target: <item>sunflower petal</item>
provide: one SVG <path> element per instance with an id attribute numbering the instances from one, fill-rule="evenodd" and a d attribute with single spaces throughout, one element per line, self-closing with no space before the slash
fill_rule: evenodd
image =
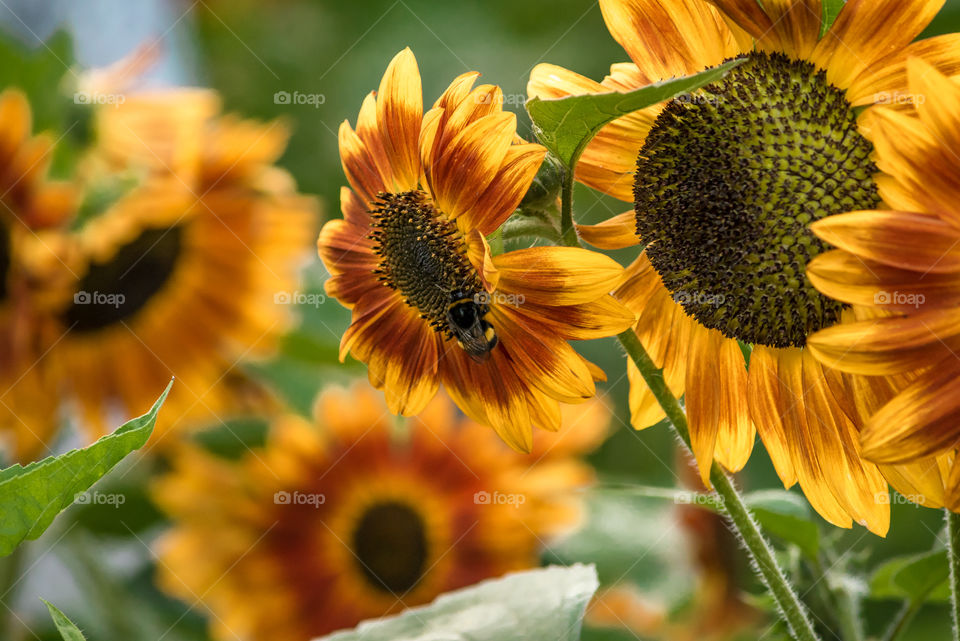
<path id="1" fill-rule="evenodd" d="M 580 304 L 594 301 L 615 289 L 623 275 L 623 268 L 609 257 L 585 249 L 566 247 L 535 247 L 505 253 L 494 257 L 494 264 L 500 274 L 500 287 L 512 292 L 521 293 L 528 302 L 555 306 Z"/>
<path id="2" fill-rule="evenodd" d="M 632 210 L 618 215 L 596 225 L 577 225 L 577 230 L 581 238 L 591 245 L 603 249 L 619 249 L 639 245 L 636 228 L 636 213 Z"/>
<path id="3" fill-rule="evenodd" d="M 789 488 L 797 482 L 797 474 L 792 461 L 790 446 L 780 407 L 777 356 L 774 351 L 767 347 L 757 345 L 751 353 L 747 394 L 752 420 L 771 459 L 775 469 L 785 488 Z"/>
<path id="4" fill-rule="evenodd" d="M 918 58 L 926 61 L 942 73 L 953 78 L 960 76 L 960 34 L 947 34 L 914 42 L 879 60 L 868 68 L 856 78 L 847 93 L 847 98 L 854 107 L 878 103 L 891 103 L 894 97 L 903 97 L 908 87 L 906 61 L 911 58 Z"/>
<path id="5" fill-rule="evenodd" d="M 709 477 L 715 451 L 721 410 L 721 398 L 723 394 L 720 377 L 709 375 L 720 352 L 724 338 L 718 331 L 700 328 L 690 334 L 690 355 L 685 384 L 686 392 L 685 396 L 692 450 L 696 459 L 702 482 L 708 487 L 712 487 Z"/>
<path id="6" fill-rule="evenodd" d="M 394 182 L 392 192 L 405 192 L 416 188 L 420 175 L 420 164 L 418 150 L 418 142 L 423 112 L 422 89 L 420 75 L 415 57 L 409 48 L 405 48 L 392 59 L 381 81 L 377 97 L 377 121 L 385 152 L 392 163 Z"/>

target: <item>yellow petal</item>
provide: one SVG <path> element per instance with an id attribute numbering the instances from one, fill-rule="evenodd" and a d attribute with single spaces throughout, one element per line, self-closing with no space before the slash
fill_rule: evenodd
<path id="1" fill-rule="evenodd" d="M 377 96 L 377 120 L 386 155 L 390 158 L 394 176 L 393 192 L 409 191 L 416 188 L 420 175 L 420 164 L 418 150 L 418 143 L 423 112 L 421 79 L 415 57 L 408 47 L 393 57 L 382 79 Z"/>

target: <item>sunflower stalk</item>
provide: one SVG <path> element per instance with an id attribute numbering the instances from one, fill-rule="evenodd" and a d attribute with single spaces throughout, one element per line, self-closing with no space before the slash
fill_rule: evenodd
<path id="1" fill-rule="evenodd" d="M 960 641 L 960 556 L 957 555 L 960 548 L 960 515 L 945 508 L 948 543 L 947 549 L 948 555 L 949 575 L 951 591 L 951 606 L 953 637 L 954 641 Z"/>
<path id="2" fill-rule="evenodd" d="M 710 470 L 710 481 L 720 500 L 722 511 L 727 517 L 733 529 L 749 554 L 753 567 L 773 597 L 782 616 L 789 627 L 792 635 L 798 641 L 818 641 L 818 637 L 814 630 L 806 609 L 777 562 L 772 548 L 763 535 L 758 524 L 748 509 L 744 500 L 731 479 L 715 462 Z M 633 330 L 628 330 L 617 337 L 639 370 L 645 381 L 663 409 L 675 431 L 690 450 L 690 436 L 685 414 L 679 403 L 667 386 L 661 369 L 657 368 Z"/>

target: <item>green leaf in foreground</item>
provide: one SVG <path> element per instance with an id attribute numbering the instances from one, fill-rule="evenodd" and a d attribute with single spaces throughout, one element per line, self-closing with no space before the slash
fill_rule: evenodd
<path id="1" fill-rule="evenodd" d="M 845 4 L 846 0 L 823 0 L 822 8 L 821 29 L 819 36 L 822 38 L 827 32 L 833 24 Z"/>
<path id="2" fill-rule="evenodd" d="M 24 540 L 37 538 L 46 530 L 58 514 L 72 504 L 77 494 L 85 491 L 109 471 L 130 452 L 143 446 L 151 435 L 158 412 L 172 385 L 172 381 L 148 413 L 132 420 L 88 447 L 30 464 L 25 467 L 18 465 L 0 471 L 0 556 L 7 556 Z"/>
<path id="3" fill-rule="evenodd" d="M 57 608 L 46 600 L 41 599 L 47 607 L 50 613 L 51 617 L 64 641 L 85 641 L 85 637 L 73 622 Z"/>
<path id="4" fill-rule="evenodd" d="M 354 630 L 336 633 L 323 638 L 327 641 L 421 641 L 442 639 L 446 641 L 502 641 L 506 639 L 522 639 L 558 641 L 575 641 L 579 639 L 585 607 L 598 587 L 597 574 L 592 566 L 574 565 L 569 567 L 556 566 L 517 573 L 442 595 L 429 605 L 409 610 L 397 616 L 362 623 Z"/>
<path id="5" fill-rule="evenodd" d="M 743 497 L 761 526 L 767 533 L 784 541 L 796 545 L 807 558 L 815 559 L 819 551 L 820 543 L 819 532 L 816 523 L 812 520 L 808 505 L 803 499 L 793 493 L 777 490 L 752 492 Z"/>
<path id="6" fill-rule="evenodd" d="M 559 99 L 544 100 L 535 98 L 527 102 L 527 110 L 533 122 L 538 140 L 568 167 L 573 166 L 589 142 L 603 126 L 616 119 L 630 113 L 693 91 L 722 78 L 733 68 L 743 63 L 743 59 L 730 61 L 694 75 L 660 82 L 626 93 L 616 92 L 575 96 Z"/>
<path id="7" fill-rule="evenodd" d="M 876 570 L 870 580 L 870 597 L 876 599 L 887 599 L 906 600 L 911 602 L 934 601 L 944 601 L 950 598 L 947 580 L 949 573 L 946 549 L 918 555 L 895 558 L 885 563 Z"/>

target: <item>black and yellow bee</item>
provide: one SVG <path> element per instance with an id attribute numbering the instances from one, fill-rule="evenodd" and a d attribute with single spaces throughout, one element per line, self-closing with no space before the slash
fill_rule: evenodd
<path id="1" fill-rule="evenodd" d="M 490 353 L 498 343 L 498 339 L 495 328 L 484 318 L 489 311 L 489 306 L 462 291 L 456 291 L 451 294 L 451 301 L 447 308 L 447 322 L 449 330 L 457 340 L 458 344 L 475 362 L 484 363 L 489 357 Z"/>

